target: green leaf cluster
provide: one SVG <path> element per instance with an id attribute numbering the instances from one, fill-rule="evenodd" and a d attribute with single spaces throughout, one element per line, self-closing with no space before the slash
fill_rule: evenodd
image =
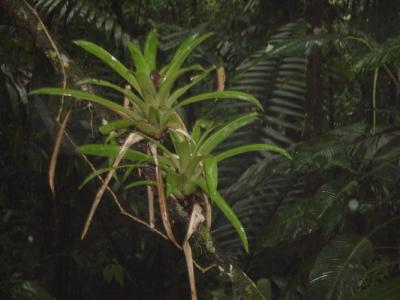
<path id="1" fill-rule="evenodd" d="M 179 200 L 192 196 L 201 191 L 208 195 L 215 204 L 219 207 L 238 233 L 246 251 L 248 251 L 248 241 L 244 229 L 236 215 L 218 191 L 218 162 L 236 155 L 252 151 L 273 151 L 289 158 L 289 154 L 279 147 L 268 144 L 253 144 L 236 147 L 215 154 L 214 150 L 235 131 L 257 120 L 257 113 L 251 113 L 240 116 L 225 124 L 214 126 L 202 120 L 197 120 L 190 133 L 179 114 L 181 109 L 190 104 L 208 100 L 236 100 L 248 102 L 263 111 L 263 107 L 257 99 L 248 93 L 232 90 L 210 92 L 184 97 L 190 89 L 206 77 L 214 68 L 205 69 L 199 65 L 184 66 L 184 62 L 197 46 L 211 36 L 211 34 L 194 34 L 187 38 L 177 49 L 170 62 L 163 67 L 157 66 L 157 37 L 155 32 L 151 30 L 142 49 L 132 42 L 127 45 L 134 67 L 133 71 L 129 69 L 111 54 L 96 44 L 86 41 L 75 41 L 76 44 L 99 59 L 127 83 L 122 87 L 111 82 L 95 78 L 86 79 L 80 82 L 82 89 L 43 88 L 30 93 L 66 96 L 98 104 L 115 113 L 119 118 L 99 128 L 101 132 L 109 135 L 109 143 L 85 145 L 77 149 L 81 153 L 115 159 L 121 152 L 121 146 L 112 139 L 117 135 L 134 132 L 143 137 L 149 145 L 155 145 L 160 153 L 157 160 L 151 155 L 129 148 L 124 158 L 136 164 L 147 163 L 154 166 L 159 163 L 166 185 L 166 195 Z M 87 84 L 111 89 L 125 98 L 125 104 L 120 104 L 112 100 L 94 94 L 84 89 Z M 177 82 L 182 76 L 192 74 L 191 81 L 184 86 L 177 86 Z M 128 184 L 129 188 L 141 185 L 155 185 L 151 180 L 140 180 L 141 184 L 135 183 Z M 91 174 L 85 183 L 98 174 Z M 172 144 L 172 149 L 167 148 Z"/>

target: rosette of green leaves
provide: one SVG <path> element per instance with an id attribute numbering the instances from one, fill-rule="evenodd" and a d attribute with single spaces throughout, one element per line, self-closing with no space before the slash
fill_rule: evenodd
<path id="1" fill-rule="evenodd" d="M 86 41 L 77 41 L 76 44 L 95 56 L 108 66 L 126 81 L 126 85 L 122 87 L 110 82 L 98 79 L 87 79 L 80 82 L 82 86 L 89 84 L 113 89 L 129 101 L 129 105 L 123 105 L 84 90 L 53 88 L 43 88 L 30 93 L 35 94 L 62 95 L 96 103 L 116 113 L 119 118 L 101 127 L 103 134 L 131 128 L 153 145 L 156 145 L 160 152 L 157 160 L 166 182 L 166 195 L 180 199 L 192 195 L 199 190 L 204 191 L 221 210 L 237 231 L 245 249 L 248 250 L 248 242 L 245 232 L 236 215 L 218 192 L 218 162 L 235 155 L 251 151 L 273 151 L 289 157 L 283 149 L 267 144 L 255 144 L 238 147 L 216 154 L 212 153 L 216 147 L 236 130 L 256 120 L 257 116 L 253 113 L 242 116 L 220 127 L 209 126 L 202 120 L 197 121 L 191 133 L 187 132 L 186 127 L 178 113 L 179 109 L 187 105 L 206 100 L 237 100 L 246 101 L 263 110 L 258 100 L 249 94 L 237 91 L 219 91 L 202 93 L 182 99 L 189 90 L 208 75 L 212 69 L 204 70 L 200 65 L 182 66 L 191 52 L 212 34 L 194 35 L 187 38 L 178 48 L 169 64 L 158 70 L 156 57 L 157 49 L 157 41 L 155 33 L 151 31 L 146 40 L 143 51 L 135 44 L 129 42 L 128 47 L 134 66 L 134 71 L 130 70 L 104 49 L 93 43 Z M 85 145 L 81 147 L 77 151 L 86 154 L 107 157 L 112 161 L 121 153 L 121 146 L 115 143 Z M 130 168 L 144 164 L 155 164 L 154 156 L 128 148 L 124 158 L 134 164 L 125 165 Z M 176 82 L 180 77 L 190 72 L 197 72 L 188 84 L 175 88 Z M 128 187 L 155 184 L 147 179 L 131 183 Z M 168 136 L 172 142 L 173 150 L 167 148 L 161 141 L 162 136 Z M 90 174 L 84 183 L 99 174 L 111 170 L 106 168 Z M 117 168 L 123 169 L 124 165 Z"/>
<path id="2" fill-rule="evenodd" d="M 155 32 L 151 31 L 146 40 L 143 50 L 137 45 L 131 42 L 127 46 L 132 58 L 134 70 L 130 70 L 116 58 L 104 49 L 92 42 L 80 40 L 74 43 L 96 57 L 109 67 L 126 82 L 124 86 L 119 86 L 111 82 L 99 79 L 86 79 L 81 81 L 82 89 L 45 88 L 33 91 L 29 94 L 42 94 L 67 96 L 99 104 L 116 113 L 120 117 L 99 129 L 105 133 L 118 129 L 132 127 L 137 131 L 157 139 L 161 138 L 168 128 L 182 128 L 182 123 L 177 113 L 177 109 L 193 103 L 213 99 L 235 99 L 249 102 L 262 109 L 258 100 L 249 94 L 238 91 L 220 91 L 204 93 L 183 99 L 184 95 L 194 86 L 207 76 L 213 68 L 205 70 L 198 64 L 183 66 L 185 61 L 192 51 L 212 34 L 194 34 L 187 38 L 178 48 L 169 63 L 161 68 L 157 68 L 157 40 Z M 94 94 L 85 90 L 85 85 L 94 85 L 112 89 L 129 101 L 129 105 L 122 105 L 112 100 Z M 177 80 L 187 73 L 194 73 L 189 83 L 183 86 L 175 88 Z"/>

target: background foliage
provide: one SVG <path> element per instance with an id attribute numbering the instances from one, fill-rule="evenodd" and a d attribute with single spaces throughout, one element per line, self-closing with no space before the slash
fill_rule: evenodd
<path id="1" fill-rule="evenodd" d="M 239 265 L 256 283 L 266 299 L 399 299 L 399 184 L 399 68 L 400 46 L 397 22 L 400 6 L 396 1 L 353 0 L 321 1 L 213 1 L 149 0 L 100 1 L 80 0 L 31 0 L 30 4 L 35 7 L 58 45 L 69 68 L 68 84 L 73 85 L 76 78 L 95 76 L 119 82 L 106 68 L 74 46 L 71 41 L 84 38 L 101 45 L 129 65 L 130 61 L 125 45 L 130 40 L 143 41 L 148 31 L 155 27 L 161 40 L 160 61 L 167 62 L 176 47 L 189 33 L 214 31 L 215 35 L 188 59 L 207 65 L 224 65 L 227 77 L 226 86 L 251 93 L 262 102 L 265 112 L 260 121 L 239 131 L 221 146 L 220 150 L 248 143 L 265 142 L 285 147 L 295 158 L 290 162 L 269 153 L 245 155 L 227 160 L 220 168 L 220 191 L 230 203 L 244 226 L 250 240 L 250 254 L 245 254 L 233 229 L 217 211 L 214 217 L 213 236 L 220 250 Z M 89 235 L 83 242 L 78 238 L 97 186 L 94 182 L 77 189 L 89 171 L 67 140 L 63 142 L 56 179 L 57 191 L 54 199 L 47 185 L 47 168 L 58 126 L 55 122 L 59 100 L 45 97 L 26 98 L 27 91 L 41 86 L 60 86 L 61 78 L 54 66 L 54 54 L 45 50 L 44 43 L 17 13 L 22 1 L 3 1 L 0 5 L 0 88 L 1 92 L 0 163 L 0 299 L 187 299 L 188 289 L 184 260 L 181 252 L 143 227 L 120 216 L 109 198 L 102 202 Z M 97 129 L 103 120 L 112 117 L 98 106 L 80 103 L 75 108 L 68 130 L 78 144 L 101 142 L 101 136 Z M 213 269 L 197 276 L 200 299 L 235 299 L 236 289 Z M 190 125 L 197 117 L 225 119 L 252 109 L 244 103 L 222 103 L 189 107 L 183 114 Z M 113 188 L 133 212 L 140 210 L 146 190 L 125 191 L 116 183 Z M 216 82 L 211 80 L 196 88 L 195 93 L 213 89 Z"/>

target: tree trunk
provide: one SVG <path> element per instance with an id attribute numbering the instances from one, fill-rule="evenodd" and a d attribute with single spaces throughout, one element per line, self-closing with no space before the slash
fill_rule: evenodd
<path id="1" fill-rule="evenodd" d="M 322 91 L 321 68 L 321 50 L 320 46 L 314 46 L 309 55 L 307 61 L 307 72 L 306 76 L 307 80 L 306 84 L 307 88 L 305 106 L 305 110 L 306 114 L 304 136 L 306 138 L 310 138 L 315 137 L 321 134 L 322 116 Z M 307 30 L 309 34 L 319 35 L 321 30 L 322 22 L 322 0 L 306 0 L 305 14 L 307 26 Z"/>
<path id="2" fill-rule="evenodd" d="M 305 113 L 305 126 L 303 136 L 306 139 L 318 137 L 322 131 L 322 89 L 321 66 L 321 47 L 317 45 L 314 45 L 307 59 L 306 84 Z M 305 6 L 305 14 L 307 30 L 308 34 L 320 35 L 322 23 L 322 0 L 307 0 Z M 320 186 L 321 180 L 320 174 L 318 172 L 309 174 L 305 178 L 305 195 L 310 196 L 314 194 Z"/>

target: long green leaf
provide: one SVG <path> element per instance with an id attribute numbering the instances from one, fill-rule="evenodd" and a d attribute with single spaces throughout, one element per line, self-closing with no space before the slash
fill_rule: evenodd
<path id="1" fill-rule="evenodd" d="M 131 42 L 128 42 L 127 46 L 133 60 L 135 66 L 136 72 L 137 73 L 143 73 L 147 75 L 147 77 L 150 73 L 150 68 L 146 60 L 138 46 Z"/>
<path id="2" fill-rule="evenodd" d="M 82 40 L 75 41 L 75 45 L 76 44 L 85 50 L 98 58 L 116 72 L 130 84 L 131 84 L 134 89 L 138 91 L 139 94 L 141 94 L 141 90 L 137 81 L 133 74 L 118 60 L 108 52 L 104 49 L 97 45 L 91 42 Z"/>
<path id="3" fill-rule="evenodd" d="M 180 69 L 182 65 L 190 53 L 201 43 L 206 39 L 212 35 L 212 33 L 208 33 L 201 35 L 195 34 L 186 39 L 180 46 L 177 50 L 166 71 L 165 77 L 169 77 Z"/>
<path id="4" fill-rule="evenodd" d="M 88 78 L 89 79 L 84 79 L 78 82 L 79 85 L 89 84 L 94 85 L 112 88 L 116 91 L 120 92 L 121 94 L 125 95 L 135 108 L 139 108 L 142 112 L 143 110 L 143 100 L 142 100 L 131 91 L 131 90 L 123 88 L 110 82 L 103 80 Z"/>
<path id="5" fill-rule="evenodd" d="M 227 138 L 235 131 L 240 128 L 256 120 L 257 118 L 257 113 L 252 113 L 240 117 L 232 121 L 221 128 L 214 133 L 202 143 L 199 147 L 198 151 L 201 155 L 205 156 L 209 154 L 222 142 Z"/>
<path id="6" fill-rule="evenodd" d="M 102 134 L 107 134 L 111 132 L 119 129 L 126 128 L 130 126 L 135 125 L 128 119 L 121 119 L 113 121 L 112 121 L 100 127 L 99 129 Z"/>
<path id="7" fill-rule="evenodd" d="M 78 147 L 76 150 L 79 153 L 104 157 L 113 158 L 117 157 L 121 150 L 121 146 L 117 145 L 90 144 L 89 144 Z M 145 154 L 141 152 L 130 149 L 128 149 L 125 158 L 132 161 L 139 162 L 148 161 L 152 162 L 153 158 L 149 155 Z"/>
<path id="8" fill-rule="evenodd" d="M 237 155 L 248 152 L 257 151 L 270 151 L 275 152 L 284 156 L 289 159 L 293 158 L 283 149 L 277 146 L 268 144 L 249 144 L 251 145 L 246 145 L 233 148 L 215 155 L 217 161 L 220 161 L 231 157 Z"/>
<path id="9" fill-rule="evenodd" d="M 211 198 L 214 199 L 217 192 L 218 180 L 218 166 L 216 157 L 212 156 L 209 156 L 204 159 L 204 171 L 208 188 Z"/>
<path id="10" fill-rule="evenodd" d="M 241 241 L 246 252 L 250 252 L 249 251 L 248 239 L 245 231 L 238 218 L 231 208 L 226 202 L 222 196 L 217 192 L 214 195 L 213 201 L 219 208 L 230 222 L 238 234 Z M 210 195 L 210 198 L 212 196 L 204 179 L 201 179 L 195 182 L 205 192 Z"/>
<path id="11" fill-rule="evenodd" d="M 224 100 L 222 99 L 229 100 L 239 100 L 248 102 L 256 106 L 261 110 L 264 110 L 260 102 L 253 96 L 247 93 L 238 91 L 219 91 L 221 92 L 215 91 L 217 92 L 212 92 L 204 93 L 197 95 L 193 96 L 182 101 L 177 105 L 176 104 L 175 109 L 194 103 L 207 100 Z"/>
<path id="12" fill-rule="evenodd" d="M 109 167 L 105 168 L 99 169 L 94 172 L 93 172 L 86 177 L 82 182 L 78 188 L 80 190 L 90 181 L 94 179 L 96 177 L 106 172 L 107 172 L 114 168 L 112 167 Z"/>
<path id="13" fill-rule="evenodd" d="M 202 74 L 200 74 L 194 77 L 193 78 L 190 83 L 178 89 L 174 92 L 172 94 L 168 99 L 166 103 L 167 106 L 170 107 L 184 94 L 195 85 L 208 76 L 208 74 L 215 68 L 211 68 L 207 70 Z"/>
<path id="14" fill-rule="evenodd" d="M 197 143 L 198 143 L 201 137 L 206 135 L 203 133 L 202 135 L 202 131 L 205 130 L 212 128 L 213 124 L 213 122 L 209 120 L 202 119 L 198 119 L 193 126 L 191 134 L 193 140 Z"/>
<path id="15" fill-rule="evenodd" d="M 160 84 L 159 90 L 158 94 L 161 101 L 166 101 L 166 100 L 170 93 L 172 88 L 173 88 L 174 84 L 178 78 L 187 73 L 193 71 L 204 71 L 203 67 L 199 64 L 195 64 L 188 67 L 180 69 L 174 73 L 168 76 L 164 76 Z"/>
<path id="16" fill-rule="evenodd" d="M 90 101 L 99 104 L 120 114 L 134 118 L 135 118 L 135 114 L 134 114 L 128 109 L 123 106 L 116 103 L 112 101 L 102 97 L 94 95 L 90 93 L 78 90 L 73 89 L 53 88 L 45 88 L 41 89 L 35 90 L 29 93 L 29 95 L 41 94 L 65 96 L 70 97 L 74 97 L 80 99 Z"/>
<path id="17" fill-rule="evenodd" d="M 137 79 L 142 91 L 143 98 L 146 103 L 156 103 L 158 98 L 157 97 L 157 93 L 156 88 L 148 73 L 141 72 L 137 72 L 136 75 Z"/>
<path id="18" fill-rule="evenodd" d="M 141 180 L 129 184 L 124 187 L 125 190 L 133 188 L 140 186 L 147 186 L 151 185 L 152 186 L 156 186 L 156 182 L 152 180 Z"/>
<path id="19" fill-rule="evenodd" d="M 170 133 L 171 140 L 173 144 L 175 151 L 179 158 L 179 169 L 182 173 L 183 172 L 185 171 L 188 165 L 193 159 L 193 157 L 191 157 L 191 145 L 189 140 L 184 136 L 183 137 L 181 133 L 174 131 L 176 130 L 171 130 Z"/>
<path id="20" fill-rule="evenodd" d="M 148 34 L 146 42 L 144 48 L 144 56 L 150 68 L 150 72 L 157 69 L 157 61 L 156 57 L 157 53 L 157 49 L 158 43 L 156 34 L 154 30 Z"/>
<path id="21" fill-rule="evenodd" d="M 133 166 L 138 166 L 136 165 L 122 165 L 115 168 L 111 167 L 103 168 L 97 170 L 88 175 L 82 182 L 78 188 L 79 190 L 83 188 L 85 185 L 96 177 L 100 175 L 113 169 L 117 169 L 126 168 Z"/>

